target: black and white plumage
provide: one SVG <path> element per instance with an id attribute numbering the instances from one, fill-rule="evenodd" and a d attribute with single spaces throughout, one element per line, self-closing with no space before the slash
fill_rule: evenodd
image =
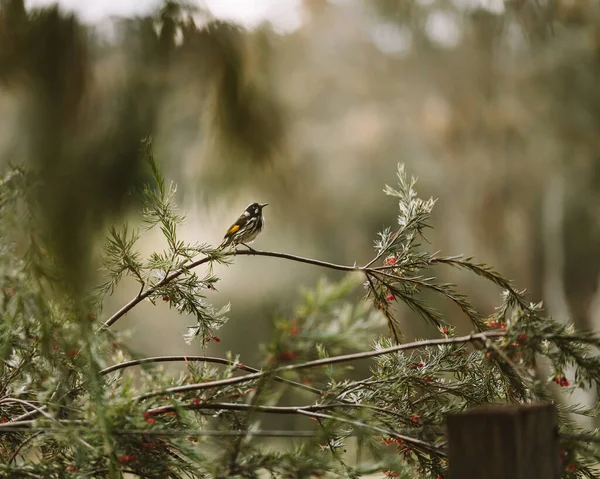
<path id="1" fill-rule="evenodd" d="M 236 221 L 227 231 L 219 248 L 220 249 L 241 244 L 246 246 L 251 249 L 247 244 L 252 242 L 262 230 L 265 222 L 262 209 L 269 204 L 251 203 L 245 210 Z"/>

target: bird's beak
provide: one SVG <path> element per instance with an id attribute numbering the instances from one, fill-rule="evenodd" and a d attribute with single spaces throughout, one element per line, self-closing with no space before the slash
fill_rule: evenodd
<path id="1" fill-rule="evenodd" d="M 268 205 L 268 203 L 263 203 L 265 204 L 260 204 L 261 208 L 262 208 Z"/>

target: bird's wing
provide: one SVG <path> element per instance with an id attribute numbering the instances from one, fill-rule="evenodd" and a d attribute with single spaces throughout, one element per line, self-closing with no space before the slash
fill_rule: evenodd
<path id="1" fill-rule="evenodd" d="M 229 237 L 235 233 L 247 223 L 248 219 L 247 215 L 242 214 L 233 225 L 232 224 L 225 234 L 224 238 L 228 238 Z"/>

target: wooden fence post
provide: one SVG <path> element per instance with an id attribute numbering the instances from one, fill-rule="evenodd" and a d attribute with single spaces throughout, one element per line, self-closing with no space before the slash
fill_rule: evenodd
<path id="1" fill-rule="evenodd" d="M 552 405 L 490 405 L 447 416 L 449 479 L 556 479 L 560 478 L 559 453 L 556 408 Z"/>

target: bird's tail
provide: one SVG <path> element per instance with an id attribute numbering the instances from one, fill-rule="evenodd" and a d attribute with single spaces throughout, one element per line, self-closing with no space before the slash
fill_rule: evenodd
<path id="1" fill-rule="evenodd" d="M 225 248 L 228 244 L 228 238 L 225 238 L 221 244 L 215 249 L 220 250 L 221 250 Z"/>

